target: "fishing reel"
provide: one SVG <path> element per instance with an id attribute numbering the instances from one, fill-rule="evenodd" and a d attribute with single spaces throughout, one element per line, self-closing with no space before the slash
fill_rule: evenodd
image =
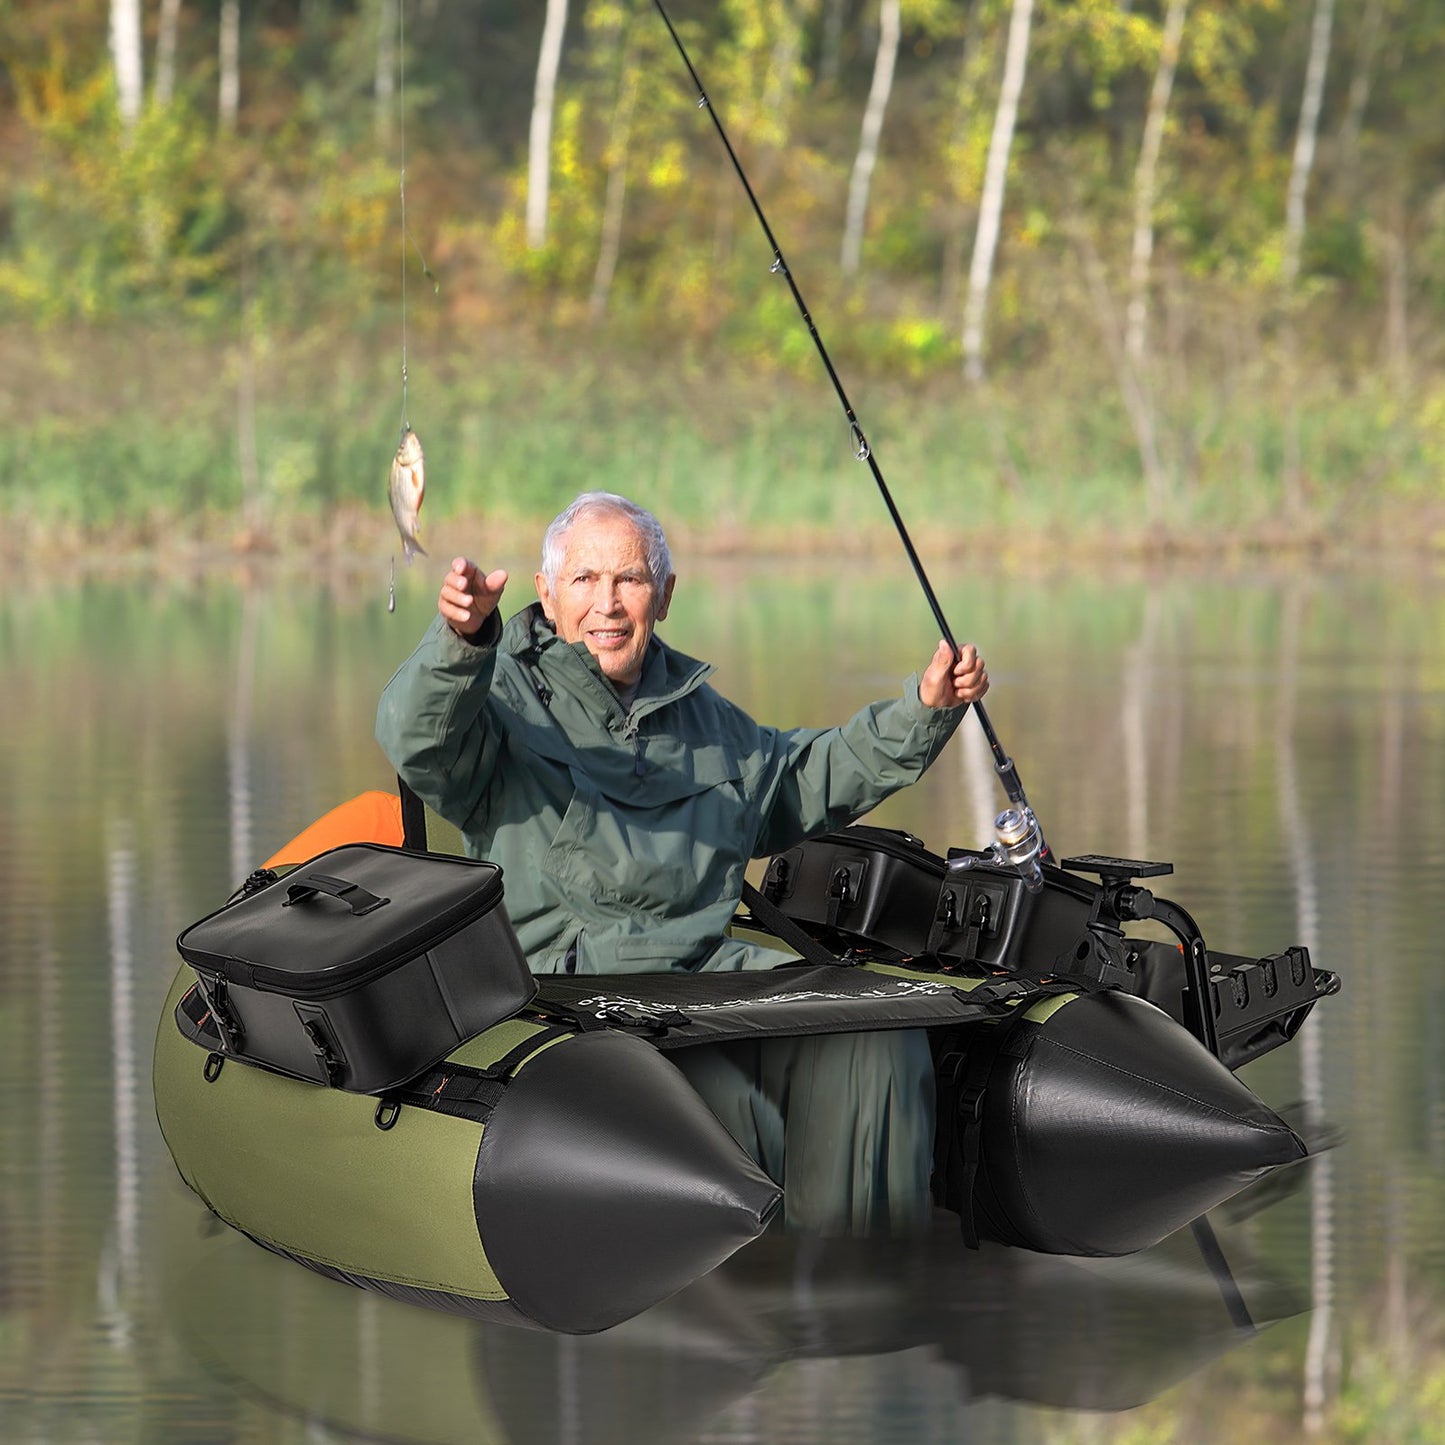
<path id="1" fill-rule="evenodd" d="M 949 860 L 948 869 L 962 871 L 986 862 L 1017 871 L 1026 889 L 1033 894 L 1043 887 L 1044 879 L 1040 861 L 1045 849 L 1042 830 L 1031 808 L 1026 803 L 1018 807 L 1008 807 L 996 816 L 994 823 L 996 838 L 989 845 L 986 856 L 963 854 Z"/>

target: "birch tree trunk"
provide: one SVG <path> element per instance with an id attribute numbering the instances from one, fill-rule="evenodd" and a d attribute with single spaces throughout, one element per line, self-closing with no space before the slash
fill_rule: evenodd
<path id="1" fill-rule="evenodd" d="M 790 114 L 798 87 L 798 65 L 807 17 L 813 6 L 811 0 L 798 5 L 785 4 L 779 6 L 777 31 L 771 50 L 761 101 L 764 112 L 776 118 L 782 133 L 786 135 L 790 122 Z"/>
<path id="2" fill-rule="evenodd" d="M 1149 287 L 1154 241 L 1154 212 L 1157 195 L 1157 169 L 1187 11 L 1187 0 L 1170 0 L 1161 37 L 1160 54 L 1150 96 L 1135 179 L 1134 227 L 1130 275 L 1130 297 L 1127 309 L 1125 351 L 1131 363 L 1142 367 L 1146 353 Z"/>
<path id="3" fill-rule="evenodd" d="M 943 153 L 945 162 L 956 170 L 961 170 L 961 158 L 965 154 L 970 120 L 976 109 L 983 71 L 983 48 L 980 42 L 982 0 L 970 0 L 963 24 L 963 47 L 954 102 L 954 114 Z M 940 271 L 939 310 L 946 314 L 953 311 L 957 304 L 966 251 L 966 232 L 960 215 L 960 222 L 948 228 Z M 952 188 L 960 212 L 964 211 L 965 194 L 963 185 L 955 184 Z"/>
<path id="4" fill-rule="evenodd" d="M 1281 370 L 1286 391 L 1281 489 L 1287 515 L 1298 516 L 1303 506 L 1302 450 L 1297 392 L 1297 343 L 1289 301 L 1298 277 L 1306 217 L 1306 197 L 1316 149 L 1335 0 L 1316 0 L 1299 122 L 1287 195 L 1281 277 L 1287 305 L 1282 334 L 1284 354 Z"/>
<path id="5" fill-rule="evenodd" d="M 614 109 L 607 150 L 608 170 L 598 258 L 589 303 L 590 314 L 599 319 L 607 309 L 620 251 L 632 122 L 636 103 L 639 77 L 632 47 L 628 46 L 623 52 L 617 100 Z"/>
<path id="6" fill-rule="evenodd" d="M 238 359 L 236 386 L 236 425 L 238 466 L 241 482 L 245 542 L 248 549 L 261 541 L 264 530 L 264 506 L 262 497 L 257 434 L 257 371 L 254 341 L 249 318 Z"/>
<path id="7" fill-rule="evenodd" d="M 399 53 L 398 29 L 401 15 L 400 9 L 393 15 L 392 0 L 378 0 L 374 86 L 375 109 L 374 120 L 374 133 L 378 145 L 383 151 L 389 148 L 392 134 L 393 106 L 396 89 L 396 72 Z"/>
<path id="8" fill-rule="evenodd" d="M 222 0 L 220 13 L 218 103 L 218 118 L 220 129 L 227 134 L 235 130 L 238 118 L 240 87 L 240 0 Z"/>
<path id="9" fill-rule="evenodd" d="M 109 38 L 115 74 L 118 111 L 123 125 L 127 131 L 132 129 L 139 116 L 143 98 L 143 76 L 141 6 L 140 0 L 111 0 Z"/>
<path id="10" fill-rule="evenodd" d="M 1306 197 L 1317 145 L 1320 114 L 1327 67 L 1335 0 L 1316 0 L 1301 110 L 1287 194 L 1282 275 L 1286 288 L 1292 288 L 1298 276 L 1301 249 L 1306 220 Z"/>
<path id="11" fill-rule="evenodd" d="M 1131 363 L 1126 353 L 1102 260 L 1084 224 L 1077 222 L 1073 228 L 1078 243 L 1086 281 L 1098 316 L 1101 333 L 1116 371 L 1125 408 L 1136 436 L 1145 483 L 1146 515 L 1150 525 L 1157 528 L 1163 524 L 1168 487 L 1159 451 L 1155 412 L 1145 391 L 1140 370 Z"/>
<path id="12" fill-rule="evenodd" d="M 1347 96 L 1345 117 L 1341 124 L 1339 136 L 1339 186 L 1346 197 L 1353 196 L 1358 179 L 1359 147 L 1365 113 L 1373 81 L 1378 52 L 1385 0 L 1368 0 L 1361 20 L 1354 49 L 1354 67 Z"/>
<path id="13" fill-rule="evenodd" d="M 844 14 L 848 0 L 827 0 L 822 31 L 818 79 L 820 84 L 831 87 L 837 83 L 841 61 L 842 38 L 844 26 Z"/>
<path id="14" fill-rule="evenodd" d="M 840 263 L 844 275 L 855 275 L 859 269 L 871 180 L 876 163 L 881 133 L 895 73 L 901 27 L 901 0 L 880 0 L 880 37 L 869 95 L 862 124 L 859 144 L 850 180 Z"/>
<path id="15" fill-rule="evenodd" d="M 1407 239 L 1403 204 L 1397 201 L 1386 241 L 1386 307 L 1385 350 L 1388 370 L 1398 398 L 1404 399 L 1408 393 L 1411 376 L 1410 338 L 1408 300 L 1409 285 Z"/>
<path id="16" fill-rule="evenodd" d="M 159 106 L 164 107 L 170 103 L 174 93 L 177 43 L 181 0 L 161 0 L 158 22 L 155 56 L 155 76 L 153 84 L 154 99 Z"/>
<path id="17" fill-rule="evenodd" d="M 536 77 L 529 135 L 529 156 L 526 213 L 526 234 L 529 247 L 539 249 L 546 244 L 550 173 L 550 148 L 555 105 L 556 82 L 559 69 L 567 16 L 567 0 L 548 0 Z"/>
<path id="18" fill-rule="evenodd" d="M 1003 81 L 988 152 L 975 243 L 970 268 L 962 340 L 966 380 L 977 384 L 984 379 L 983 341 L 986 312 L 1006 186 L 1007 168 L 1025 74 L 1034 0 L 1013 0 L 1006 50 Z"/>

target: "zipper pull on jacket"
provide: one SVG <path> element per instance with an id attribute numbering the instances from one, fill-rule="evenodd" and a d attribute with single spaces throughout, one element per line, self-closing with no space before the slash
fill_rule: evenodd
<path id="1" fill-rule="evenodd" d="M 645 776 L 646 768 L 638 724 L 634 717 L 629 713 L 625 722 L 623 733 L 624 740 L 630 742 L 634 751 L 634 770 L 635 776 L 640 777 Z"/>

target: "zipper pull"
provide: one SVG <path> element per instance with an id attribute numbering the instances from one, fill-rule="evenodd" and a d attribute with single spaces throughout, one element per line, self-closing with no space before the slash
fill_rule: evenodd
<path id="1" fill-rule="evenodd" d="M 638 725 L 629 713 L 626 720 L 623 733 L 624 739 L 632 744 L 635 756 L 634 769 L 635 776 L 640 777 L 645 775 L 645 763 Z"/>

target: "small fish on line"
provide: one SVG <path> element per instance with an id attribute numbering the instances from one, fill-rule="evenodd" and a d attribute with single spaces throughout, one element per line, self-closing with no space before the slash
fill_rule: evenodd
<path id="1" fill-rule="evenodd" d="M 404 559 L 409 565 L 414 554 L 427 555 L 418 538 L 418 518 L 425 491 L 423 450 L 415 432 L 408 426 L 403 428 L 399 444 L 390 469 L 388 494 L 392 512 L 402 541 Z"/>

